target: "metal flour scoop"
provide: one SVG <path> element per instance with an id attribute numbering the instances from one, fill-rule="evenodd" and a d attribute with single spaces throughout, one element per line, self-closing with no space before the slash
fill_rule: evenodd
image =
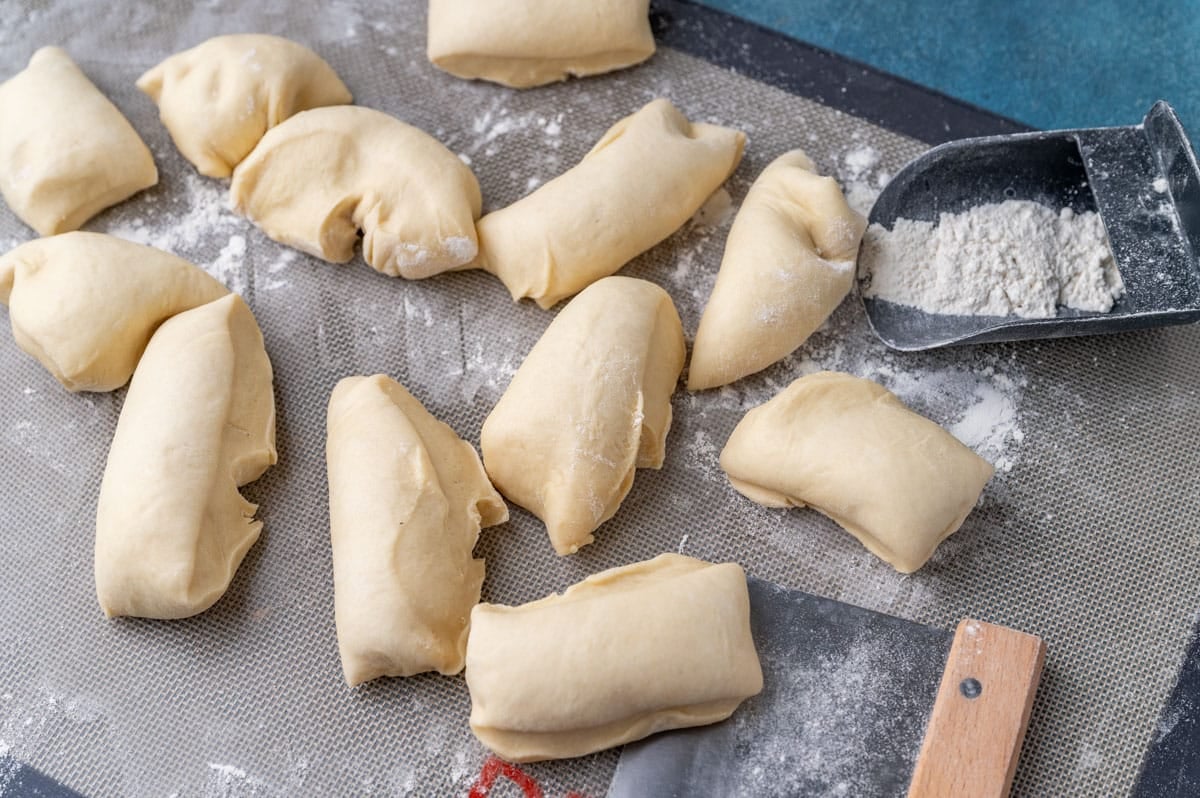
<path id="1" fill-rule="evenodd" d="M 873 298 L 862 299 L 871 326 L 886 345 L 899 350 L 914 351 L 949 345 L 1107 333 L 1200 321 L 1200 172 L 1194 152 L 1172 107 L 1159 100 L 1138 126 L 1040 132 L 966 139 L 937 146 L 906 165 L 881 193 L 870 212 L 869 222 L 890 229 L 898 218 L 937 222 L 941 213 L 960 213 L 972 207 L 1012 199 L 1032 200 L 1054 208 L 1099 212 L 1127 292 L 1107 314 L 1059 308 L 1056 317 L 1040 319 L 930 314 L 916 308 Z"/>

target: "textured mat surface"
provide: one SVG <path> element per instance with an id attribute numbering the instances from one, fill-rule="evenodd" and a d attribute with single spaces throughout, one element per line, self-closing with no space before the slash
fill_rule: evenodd
<path id="1" fill-rule="evenodd" d="M 693 119 L 739 126 L 750 135 L 747 157 L 727 187 L 736 205 L 762 166 L 789 147 L 802 146 L 862 204 L 921 144 L 668 49 L 630 72 L 522 93 L 452 79 L 424 60 L 424 3 L 326 3 L 301 12 L 292 4 L 227 1 L 190 7 L 115 2 L 101 16 L 83 2 L 0 5 L 0 75 L 15 73 L 38 45 L 62 44 L 130 118 L 156 154 L 161 183 L 87 225 L 169 249 L 202 265 L 246 297 L 260 322 L 276 371 L 280 463 L 244 492 L 260 506 L 266 529 L 221 602 L 203 615 L 179 622 L 105 621 L 94 599 L 91 556 L 95 502 L 122 395 L 70 395 L 0 333 L 0 683 L 0 749 L 89 795 L 267 796 L 304 794 L 465 795 L 487 754 L 467 730 L 468 695 L 461 676 L 382 680 L 352 691 L 343 685 L 335 647 L 324 454 L 324 407 L 335 381 L 348 374 L 390 373 L 467 439 L 477 443 L 480 424 L 553 314 L 510 301 L 501 284 L 484 273 L 460 273 L 412 283 L 377 275 L 359 261 L 336 267 L 280 247 L 225 208 L 225 184 L 198 177 L 175 151 L 150 102 L 132 87 L 137 75 L 167 55 L 218 33 L 265 30 L 306 42 L 332 63 L 362 104 L 387 111 L 432 133 L 472 164 L 490 208 L 502 207 L 576 162 L 612 122 L 656 96 L 669 96 Z M 728 389 L 696 395 L 677 392 L 665 469 L 640 472 L 620 512 L 578 556 L 556 558 L 538 521 L 515 507 L 511 523 L 485 531 L 478 552 L 488 560 L 484 600 L 512 603 L 535 599 L 601 569 L 675 550 L 713 560 L 736 559 L 757 577 L 946 628 L 967 614 L 1040 634 L 1050 643 L 1047 667 L 1016 785 L 1017 795 L 1079 796 L 1124 794 L 1130 786 L 1179 663 L 1200 595 L 1196 437 L 1200 328 L 1182 328 L 1117 337 L 897 356 L 875 341 L 852 300 L 796 356 Z M 831 367 L 877 379 L 998 465 L 980 507 L 922 571 L 903 578 L 814 511 L 767 511 L 730 489 L 716 462 L 721 446 L 741 416 L 800 374 Z M 623 271 L 662 284 L 675 299 L 690 339 L 716 273 L 729 220 L 691 224 Z M 549 794 L 604 794 L 617 752 L 528 767 Z M 32 235 L 5 209 L 0 211 L 0 245 L 7 249 Z"/>

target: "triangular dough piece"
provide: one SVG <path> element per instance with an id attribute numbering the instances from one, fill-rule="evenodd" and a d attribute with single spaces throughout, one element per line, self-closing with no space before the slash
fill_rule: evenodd
<path id="1" fill-rule="evenodd" d="M 24 351 L 34 356 L 70 391 L 109 391 L 126 384 L 154 330 L 167 318 L 222 297 L 228 290 L 199 267 L 166 252 L 107 235 L 85 232 L 72 232 L 25 243 L 0 257 L 0 302 L 8 304 L 14 339 Z"/>
<path id="2" fill-rule="evenodd" d="M 812 161 L 800 150 L 792 150 L 770 163 L 751 187 L 730 229 L 720 270 L 696 334 L 689 371 L 688 389 L 697 390 L 721 386 L 761 370 L 793 352 L 818 328 L 847 295 L 853 285 L 858 248 L 866 221 L 848 206 L 835 179 L 817 175 Z"/>
<path id="3" fill-rule="evenodd" d="M 684 361 L 685 347 L 681 323 L 670 297 L 658 286 L 635 278 L 609 277 L 592 284 L 562 309 L 527 356 L 481 430 L 481 447 L 487 472 L 503 495 L 543 519 L 556 552 L 565 556 L 594 541 L 592 532 L 615 513 L 632 485 L 636 467 L 661 468 L 665 443 L 672 416 L 670 400 Z"/>
<path id="4" fill-rule="evenodd" d="M 179 151 L 205 176 L 222 178 L 230 176 L 234 167 L 243 160 L 268 130 L 297 113 L 311 108 L 351 103 L 352 95 L 331 67 L 314 52 L 300 44 L 278 36 L 259 34 L 239 34 L 214 37 L 188 50 L 174 54 L 145 73 L 137 80 L 137 87 L 158 104 L 160 116 Z"/>

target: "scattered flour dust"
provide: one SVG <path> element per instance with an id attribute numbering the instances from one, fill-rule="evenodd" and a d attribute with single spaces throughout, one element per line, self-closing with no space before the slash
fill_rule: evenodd
<path id="1" fill-rule="evenodd" d="M 745 795 L 804 795 L 855 798 L 876 794 L 880 790 L 879 777 L 902 756 L 899 746 L 912 742 L 903 752 L 915 760 L 925 720 L 908 681 L 909 675 L 928 674 L 932 696 L 937 666 L 926 653 L 914 649 L 904 637 L 888 629 L 840 640 L 836 653 L 796 657 L 784 634 L 770 636 L 758 647 L 764 674 L 764 692 L 748 701 L 730 720 L 738 756 L 720 766 L 733 772 L 730 783 L 743 785 Z"/>
<path id="2" fill-rule="evenodd" d="M 1076 783 L 1087 783 L 1094 778 L 1095 772 L 1105 764 L 1105 756 L 1090 741 L 1085 741 L 1081 744 L 1078 758 L 1072 776 L 1072 781 Z"/>
<path id="3" fill-rule="evenodd" d="M 249 282 L 249 269 L 246 263 L 247 242 L 243 234 L 250 224 L 237 216 L 228 208 L 225 185 L 217 181 L 205 179 L 189 171 L 184 173 L 182 190 L 140 209 L 144 215 L 129 219 L 122 213 L 103 232 L 178 255 L 202 267 L 232 290 L 245 295 Z"/>
<path id="4" fill-rule="evenodd" d="M 890 174 L 878 168 L 882 157 L 878 150 L 870 145 L 860 143 L 843 154 L 838 165 L 838 173 L 847 202 L 853 210 L 863 216 L 867 217 L 881 190 L 890 179 Z"/>
<path id="5" fill-rule="evenodd" d="M 514 113 L 499 99 L 472 120 L 469 130 L 473 138 L 465 144 L 465 151 L 459 155 L 469 166 L 472 158 L 481 154 L 487 157 L 495 156 L 499 151 L 498 141 L 511 134 L 532 131 L 540 132 L 543 146 L 555 149 L 561 147 L 564 116 L 562 112 L 551 114 L 534 112 Z M 459 133 L 438 130 L 438 139 L 451 148 L 458 143 Z"/>
<path id="6" fill-rule="evenodd" d="M 861 179 L 879 164 L 881 155 L 877 149 L 868 145 L 861 145 L 847 152 L 842 158 L 849 177 L 854 180 Z"/>
<path id="7" fill-rule="evenodd" d="M 871 225 L 864 238 L 860 263 L 862 275 L 868 279 L 864 295 L 916 307 L 929 313 L 1052 318 L 1060 305 L 1087 311 L 1108 312 L 1125 291 L 1110 250 L 1101 220 L 1095 212 L 1074 213 L 1070 208 L 1056 210 L 1028 200 L 1009 200 L 1002 203 L 980 205 L 958 214 L 942 213 L 938 223 L 899 218 L 890 231 L 878 224 Z"/>
<path id="8" fill-rule="evenodd" d="M 300 793 L 305 781 L 309 764 L 307 757 L 288 754 L 286 774 L 282 781 L 276 782 L 254 775 L 235 765 L 211 761 L 207 763 L 207 776 L 202 794 L 204 798 L 282 798 Z"/>
<path id="9" fill-rule="evenodd" d="M 262 779 L 249 774 L 244 770 L 233 765 L 208 762 L 208 777 L 205 783 L 203 794 L 204 798 L 254 798 L 281 795 L 280 791 L 274 789 Z"/>
<path id="10" fill-rule="evenodd" d="M 715 438 L 702 424 L 706 410 L 744 412 L 771 399 L 795 379 L 821 371 L 839 371 L 874 380 L 895 394 L 905 405 L 943 427 L 996 468 L 997 477 L 1012 472 L 1025 438 L 1020 409 L 1028 380 L 1014 353 L 982 352 L 972 362 L 948 364 L 914 363 L 911 355 L 898 355 L 880 345 L 861 321 L 859 307 L 845 305 L 800 350 L 765 372 L 716 390 L 715 402 L 705 394 L 688 394 L 689 412 L 700 416 L 685 447 L 690 464 L 712 478 L 725 479 L 717 461 L 724 442 Z"/>

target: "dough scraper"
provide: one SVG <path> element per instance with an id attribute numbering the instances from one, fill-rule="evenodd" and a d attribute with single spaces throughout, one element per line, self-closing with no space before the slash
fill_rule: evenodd
<path id="1" fill-rule="evenodd" d="M 869 222 L 890 229 L 899 218 L 937 222 L 941 213 L 959 213 L 979 205 L 1014 199 L 1035 201 L 1050 207 L 1099 212 L 1127 292 L 1108 313 L 1097 313 L 1060 307 L 1055 317 L 1038 319 L 930 314 L 916 308 L 873 298 L 862 298 L 870 325 L 885 345 L 906 352 L 952 345 L 1117 332 L 1200 321 L 1200 169 L 1186 133 L 1169 103 L 1158 101 L 1137 126 L 1035 132 L 965 139 L 942 144 L 913 159 L 882 191 L 869 214 Z"/>
<path id="2" fill-rule="evenodd" d="M 750 578 L 751 624 L 764 674 L 764 691 L 742 704 L 728 720 L 717 724 L 662 733 L 624 747 L 607 797 L 612 798 L 696 798 L 700 796 L 893 796 L 963 798 L 1008 795 L 1044 660 L 1045 643 L 1032 635 L 975 620 L 963 620 L 953 633 Z"/>

